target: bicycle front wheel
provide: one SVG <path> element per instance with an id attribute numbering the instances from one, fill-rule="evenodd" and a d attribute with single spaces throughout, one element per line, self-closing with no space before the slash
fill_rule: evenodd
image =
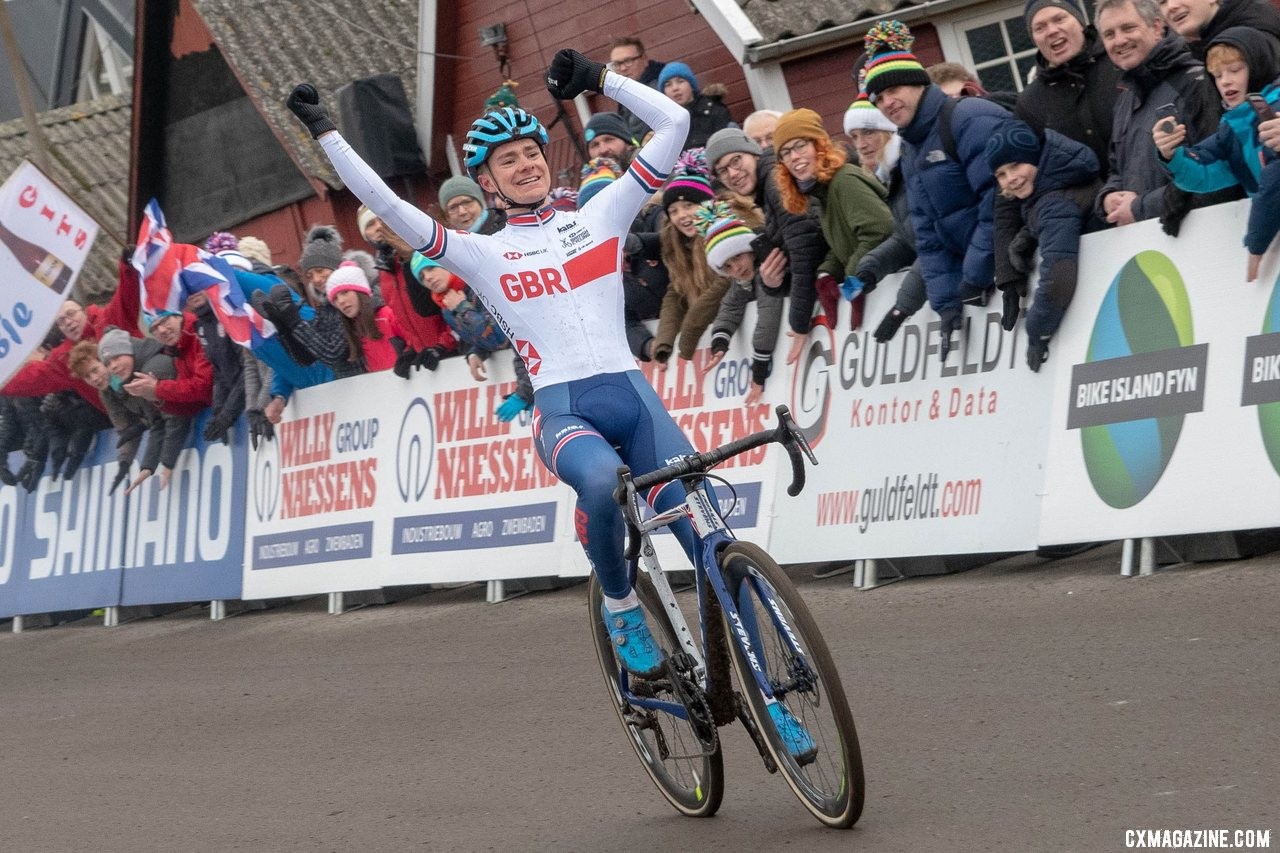
<path id="1" fill-rule="evenodd" d="M 723 798 L 724 777 L 721 747 L 704 700 L 691 710 L 687 708 L 688 693 L 675 687 L 666 675 L 652 680 L 630 678 L 619 662 L 601 615 L 602 591 L 593 574 L 588 587 L 589 618 L 594 645 L 612 704 L 643 767 L 665 798 L 682 814 L 693 817 L 709 817 L 717 811 Z M 665 657 L 669 657 L 680 648 L 675 633 L 664 616 L 657 594 L 647 576 L 642 573 L 637 578 L 635 590 Z M 679 712 L 643 707 L 629 700 L 627 692 L 671 707 L 682 706 Z"/>
<path id="2" fill-rule="evenodd" d="M 751 543 L 735 542 L 727 546 L 720 556 L 720 570 L 748 634 L 752 639 L 753 651 L 769 685 L 771 696 L 762 694 L 734 627 L 724 619 L 734 669 L 752 715 L 776 763 L 795 794 L 816 818 L 832 828 L 849 828 L 859 819 L 864 804 L 865 784 L 859 744 L 854 723 L 834 662 L 816 623 L 790 579 L 767 553 Z M 816 747 L 816 755 L 794 758 L 779 733 L 769 709 L 772 700 L 782 704 L 808 732 Z"/>

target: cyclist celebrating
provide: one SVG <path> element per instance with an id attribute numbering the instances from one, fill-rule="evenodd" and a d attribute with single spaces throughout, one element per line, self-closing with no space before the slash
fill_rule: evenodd
<path id="1" fill-rule="evenodd" d="M 515 106 L 490 111 L 473 123 L 463 147 L 470 175 L 508 208 L 507 226 L 491 236 L 451 231 L 393 193 L 339 135 L 309 83 L 295 88 L 287 104 L 317 138 L 345 184 L 388 226 L 427 257 L 469 282 L 525 361 L 535 390 L 535 434 L 544 464 L 577 492 L 575 528 L 604 592 L 603 615 L 622 664 L 635 675 L 655 675 L 663 664 L 629 579 L 623 555 L 623 519 L 612 497 L 618 465 L 627 464 L 640 475 L 694 451 L 636 365 L 625 338 L 621 268 L 623 240 L 643 202 L 661 187 L 687 133 L 689 112 L 654 90 L 612 72 L 573 50 L 560 50 L 548 70 L 547 87 L 554 97 L 568 100 L 589 89 L 621 103 L 655 130 L 652 139 L 636 154 L 624 178 L 613 182 L 577 212 L 558 211 L 547 204 L 551 176 L 544 154 L 548 134 L 536 117 Z M 647 496 L 660 512 L 684 500 L 681 486 Z M 687 520 L 675 532 L 690 555 L 697 540 Z M 802 748 L 809 734 L 792 718 L 793 739 Z"/>

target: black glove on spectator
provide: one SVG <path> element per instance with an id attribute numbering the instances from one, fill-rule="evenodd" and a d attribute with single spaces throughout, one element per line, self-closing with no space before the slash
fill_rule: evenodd
<path id="1" fill-rule="evenodd" d="M 1038 243 L 1034 235 L 1028 227 L 1022 227 L 1011 241 L 1008 248 L 1009 262 L 1015 271 L 1025 276 L 1033 270 Z"/>
<path id="2" fill-rule="evenodd" d="M 118 449 L 142 436 L 145 427 L 140 423 L 133 423 L 118 432 L 117 449 Z"/>
<path id="3" fill-rule="evenodd" d="M 416 363 L 418 355 L 416 351 L 409 347 L 397 337 L 390 339 L 398 354 L 392 369 L 395 374 L 403 379 L 409 379 L 411 370 Z"/>
<path id="4" fill-rule="evenodd" d="M 1002 312 L 1001 326 L 1006 331 L 1012 331 L 1015 327 L 1020 311 L 1020 295 L 1016 286 L 1010 285 L 1002 290 L 1003 307 Z"/>
<path id="5" fill-rule="evenodd" d="M 1028 346 L 1027 355 L 1027 364 L 1033 372 L 1038 372 L 1041 365 L 1048 359 L 1048 339 L 1044 338 L 1036 341 L 1031 341 Z"/>
<path id="6" fill-rule="evenodd" d="M 85 453 L 68 453 L 62 473 L 62 480 L 70 480 L 79 469 L 85 456 Z"/>
<path id="7" fill-rule="evenodd" d="M 429 347 L 418 353 L 416 361 L 417 367 L 430 371 L 434 371 L 438 368 L 441 356 L 440 350 L 435 347 Z"/>
<path id="8" fill-rule="evenodd" d="M 17 479 L 14 473 L 9 468 L 5 462 L 0 461 L 0 482 L 6 485 L 12 486 L 17 483 Z"/>
<path id="9" fill-rule="evenodd" d="M 963 321 L 963 309 L 958 306 L 940 313 L 940 339 L 939 352 L 941 360 L 944 364 L 954 344 L 954 333 L 961 328 Z"/>
<path id="10" fill-rule="evenodd" d="M 904 321 L 908 317 L 907 313 L 894 306 L 883 318 L 872 334 L 876 342 L 885 343 L 893 338 Z"/>
<path id="11" fill-rule="evenodd" d="M 257 409 L 246 410 L 249 427 L 249 435 L 253 449 L 257 449 L 259 442 L 274 438 L 274 426 L 266 416 L 263 410 Z"/>
<path id="12" fill-rule="evenodd" d="M 204 440 L 209 443 L 220 441 L 225 444 L 229 444 L 228 432 L 235 420 L 222 413 L 211 417 L 207 423 L 203 433 Z"/>
<path id="13" fill-rule="evenodd" d="M 270 293 L 261 300 L 260 309 L 272 322 L 287 331 L 296 327 L 302 320 L 298 304 L 294 301 L 291 288 L 285 284 L 277 284 L 271 288 Z"/>
<path id="14" fill-rule="evenodd" d="M 113 480 L 108 494 L 113 494 L 116 489 L 129 477 L 129 463 L 119 461 L 117 473 Z"/>
<path id="15" fill-rule="evenodd" d="M 771 374 L 772 366 L 772 357 L 768 358 L 753 358 L 751 364 L 751 377 L 753 382 L 758 385 L 763 386 Z"/>
<path id="16" fill-rule="evenodd" d="M 1172 237 L 1177 237 L 1183 220 L 1192 208 L 1192 195 L 1171 184 L 1165 187 L 1163 195 L 1159 219 L 1163 232 Z"/>
<path id="17" fill-rule="evenodd" d="M 17 482 L 21 484 L 29 493 L 34 491 L 43 472 L 44 464 L 44 458 L 39 459 L 28 459 L 20 469 L 17 474 Z"/>
<path id="18" fill-rule="evenodd" d="M 67 456 L 67 449 L 65 444 L 58 444 L 60 445 L 50 447 L 49 455 L 49 459 L 51 463 L 51 476 L 55 478 L 57 477 Z"/>
<path id="19" fill-rule="evenodd" d="M 564 100 L 572 99 L 585 91 L 602 92 L 606 67 L 603 63 L 593 62 L 574 49 L 562 49 L 556 53 L 547 72 L 546 85 L 553 98 Z"/>
<path id="20" fill-rule="evenodd" d="M 338 130 L 320 102 L 319 92 L 309 82 L 296 85 L 286 101 L 287 106 L 306 126 L 313 138 L 318 138 L 325 132 Z"/>

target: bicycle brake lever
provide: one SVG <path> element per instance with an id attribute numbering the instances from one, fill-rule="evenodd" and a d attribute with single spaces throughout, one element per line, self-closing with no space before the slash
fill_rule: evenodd
<path id="1" fill-rule="evenodd" d="M 776 410 L 780 420 L 780 427 L 784 428 L 811 464 L 816 466 L 818 462 L 814 453 L 807 439 L 795 421 L 786 405 L 779 405 Z"/>

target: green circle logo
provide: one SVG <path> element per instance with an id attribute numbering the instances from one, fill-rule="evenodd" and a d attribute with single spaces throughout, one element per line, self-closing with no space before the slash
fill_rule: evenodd
<path id="1" fill-rule="evenodd" d="M 1113 279 L 1096 318 L 1085 362 L 1095 362 L 1187 346 L 1194 342 L 1189 300 L 1180 274 L 1170 258 L 1156 251 L 1143 251 L 1126 262 Z M 1169 463 L 1183 425 L 1184 415 L 1170 415 L 1081 428 L 1082 451 L 1088 475 L 1096 492 L 1105 503 L 1116 508 L 1129 508 L 1144 499 L 1153 489 Z"/>
<path id="2" fill-rule="evenodd" d="M 1260 403 L 1257 408 L 1262 440 L 1269 459 L 1276 472 L 1280 474 L 1280 402 Z M 1272 334 L 1280 331 L 1280 277 L 1273 288 L 1262 326 L 1262 334 Z"/>

